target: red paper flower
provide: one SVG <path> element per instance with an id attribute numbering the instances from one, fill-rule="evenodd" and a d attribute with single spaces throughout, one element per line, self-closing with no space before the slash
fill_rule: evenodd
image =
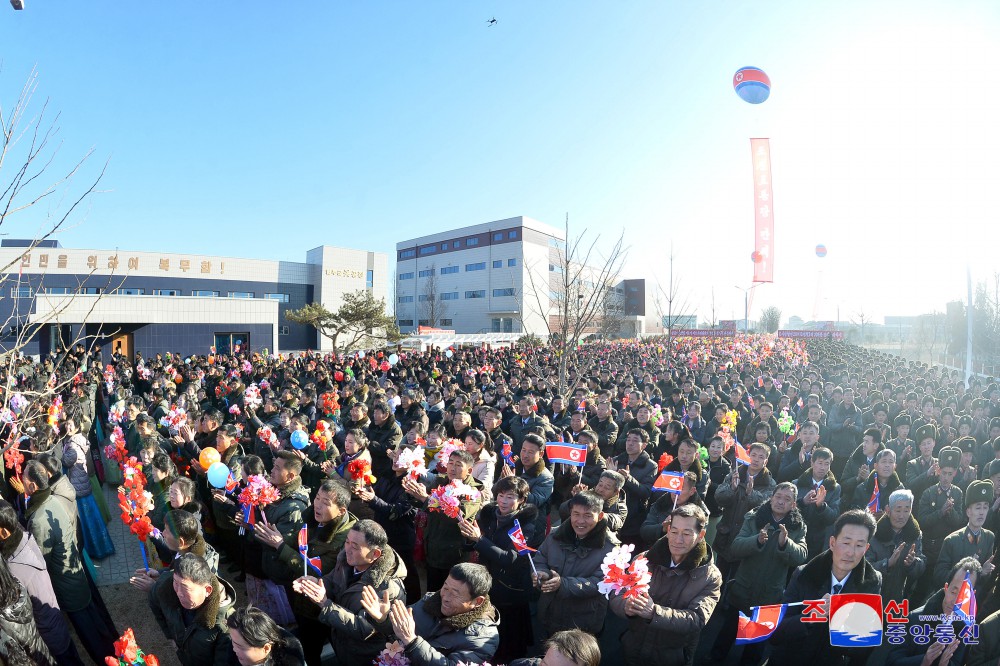
<path id="1" fill-rule="evenodd" d="M 360 481 L 366 485 L 373 484 L 376 479 L 371 473 L 371 467 L 370 462 L 364 459 L 358 458 L 347 464 L 347 471 L 353 481 Z"/>
<path id="2" fill-rule="evenodd" d="M 663 471 L 674 459 L 673 456 L 667 453 L 663 453 L 660 457 L 658 461 L 658 473 Z"/>

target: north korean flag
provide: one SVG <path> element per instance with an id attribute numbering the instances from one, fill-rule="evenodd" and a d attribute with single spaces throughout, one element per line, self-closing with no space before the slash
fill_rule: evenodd
<path id="1" fill-rule="evenodd" d="M 977 613 L 977 602 L 975 596 L 974 587 L 971 582 L 970 573 L 967 571 L 954 606 L 953 614 L 959 617 L 968 625 L 974 625 Z"/>
<path id="2" fill-rule="evenodd" d="M 225 493 L 230 493 L 235 490 L 239 487 L 239 483 L 234 479 L 231 473 L 230 474 L 226 481 L 225 488 Z"/>
<path id="3" fill-rule="evenodd" d="M 582 467 L 585 465 L 587 456 L 587 444 L 582 444 L 555 442 L 546 443 L 546 454 L 550 463 L 559 463 Z"/>
<path id="4" fill-rule="evenodd" d="M 310 568 L 315 572 L 317 576 L 322 576 L 321 561 L 320 557 L 308 557 L 308 534 L 307 525 L 304 523 L 298 534 L 298 547 L 301 554 Z"/>
<path id="5" fill-rule="evenodd" d="M 513 522 L 514 526 L 508 533 L 511 541 L 518 553 L 520 555 L 532 552 L 536 552 L 536 549 L 530 548 L 527 544 L 521 527 L 518 520 L 516 518 Z"/>
<path id="6" fill-rule="evenodd" d="M 739 442 L 734 440 L 735 442 L 735 455 L 737 464 L 750 465 L 750 458 L 746 448 L 742 446 Z"/>
<path id="7" fill-rule="evenodd" d="M 741 612 L 739 614 L 736 644 L 741 645 L 765 641 L 772 635 L 784 617 L 787 605 L 783 604 L 753 607 L 751 616 L 748 617 Z"/>
<path id="8" fill-rule="evenodd" d="M 880 509 L 880 498 L 879 485 L 876 478 L 872 495 L 866 508 L 870 513 L 877 514 Z"/>
<path id="9" fill-rule="evenodd" d="M 653 491 L 663 491 L 679 495 L 682 491 L 684 483 L 684 473 L 676 471 L 668 471 L 664 470 L 657 478 L 652 488 Z"/>

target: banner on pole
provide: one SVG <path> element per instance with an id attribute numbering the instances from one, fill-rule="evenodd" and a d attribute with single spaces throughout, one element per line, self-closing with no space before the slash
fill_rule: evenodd
<path id="1" fill-rule="evenodd" d="M 774 237 L 773 210 L 769 138 L 751 138 L 751 144 L 753 163 L 755 224 L 754 255 L 754 268 L 753 283 L 773 283 Z"/>

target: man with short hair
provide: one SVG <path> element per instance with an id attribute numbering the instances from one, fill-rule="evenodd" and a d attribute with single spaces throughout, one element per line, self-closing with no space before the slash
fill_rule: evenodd
<path id="1" fill-rule="evenodd" d="M 370 666 L 384 646 L 383 640 L 375 634 L 375 628 L 365 614 L 361 600 L 364 587 L 372 588 L 377 596 L 390 602 L 397 599 L 405 599 L 404 581 L 406 574 L 405 565 L 388 543 L 388 538 L 383 528 L 373 520 L 365 519 L 354 523 L 348 532 L 343 549 L 337 557 L 335 569 L 320 579 L 311 575 L 298 578 L 292 588 L 319 606 L 318 619 L 328 633 L 317 646 L 320 650 L 306 651 L 306 661 L 311 666 L 319 666 L 323 643 L 331 641 L 339 662 L 345 666 Z"/>
<path id="2" fill-rule="evenodd" d="M 938 483 L 925 490 L 920 499 L 917 519 L 923 530 L 923 548 L 929 562 L 934 564 L 937 572 L 937 562 L 945 537 L 962 527 L 966 521 L 966 516 L 962 509 L 963 505 L 963 492 L 952 483 L 961 461 L 961 450 L 951 447 L 946 447 L 941 450 L 939 460 Z"/>
<path id="3" fill-rule="evenodd" d="M 598 584 L 603 578 L 601 566 L 605 556 L 620 542 L 609 529 L 603 510 L 604 499 L 592 491 L 583 491 L 570 499 L 570 517 L 547 536 L 533 557 L 537 572 L 536 583 L 542 589 L 537 612 L 546 636 L 564 629 L 577 628 L 596 634 L 604 627 L 608 599 L 598 591 Z"/>
<path id="4" fill-rule="evenodd" d="M 116 629 L 108 624 L 98 607 L 96 587 L 92 590 L 83 566 L 82 555 L 77 542 L 77 507 L 74 501 L 53 492 L 46 467 L 39 460 L 31 460 L 25 464 L 22 474 L 25 495 L 30 498 L 26 512 L 28 530 L 38 545 L 46 565 L 59 607 L 66 612 L 89 656 L 97 663 L 101 663 L 106 656 L 114 653 L 114 642 L 119 635 Z"/>
<path id="5" fill-rule="evenodd" d="M 625 452 L 615 458 L 608 460 L 608 469 L 620 473 L 625 479 L 624 489 L 628 511 L 628 515 L 617 535 L 626 543 L 637 544 L 641 543 L 640 529 L 647 511 L 657 473 L 657 465 L 645 451 L 651 440 L 646 430 L 639 428 L 633 428 L 627 432 L 625 442 Z"/>
<path id="6" fill-rule="evenodd" d="M 514 660 L 509 666 L 600 666 L 601 656 L 599 645 L 596 639 L 589 633 L 576 629 L 555 632 L 543 645 L 545 651 L 542 657 L 531 657 Z"/>
<path id="7" fill-rule="evenodd" d="M 166 574 L 163 583 L 155 587 L 149 598 L 149 604 L 153 614 L 172 647 L 176 649 L 177 657 L 182 666 L 222 665 L 229 663 L 232 647 L 226 620 L 234 612 L 235 591 L 230 584 L 214 575 L 204 559 L 189 552 L 177 559 L 173 571 Z"/>
<path id="8" fill-rule="evenodd" d="M 532 432 L 534 428 L 541 428 L 548 433 L 551 429 L 549 424 L 535 413 L 536 403 L 535 398 L 530 395 L 525 395 L 517 402 L 517 416 L 513 417 L 507 424 L 507 430 L 513 441 L 513 454 L 520 455 L 520 449 L 526 435 Z"/>
<path id="9" fill-rule="evenodd" d="M 434 666 L 459 663 L 478 664 L 489 661 L 499 645 L 499 615 L 490 600 L 489 593 L 492 586 L 492 577 L 483 565 L 471 563 L 460 563 L 452 567 L 439 592 L 431 592 L 413 606 L 408 607 L 400 599 L 390 602 L 386 591 L 379 596 L 371 586 L 364 586 L 361 602 L 365 611 L 382 634 L 400 642 L 412 666 Z"/>
<path id="10" fill-rule="evenodd" d="M 796 568 L 784 592 L 782 603 L 793 603 L 808 600 L 829 599 L 830 595 L 857 593 L 878 594 L 881 589 L 881 576 L 864 557 L 876 528 L 875 521 L 870 513 L 860 510 L 851 510 L 842 514 L 835 523 L 828 550 Z M 871 653 L 871 648 L 830 648 L 828 624 L 802 623 L 803 606 L 792 606 L 787 608 L 783 619 L 770 639 L 773 649 L 768 662 L 770 666 L 787 666 L 839 664 L 846 655 L 853 666 L 863 666 Z"/>
<path id="11" fill-rule="evenodd" d="M 704 540 L 708 516 L 706 512 L 691 503 L 672 510 L 666 535 L 657 541 L 646 553 L 651 576 L 648 591 L 626 599 L 624 595 L 614 595 L 610 602 L 612 612 L 628 620 L 628 627 L 621 640 L 624 662 L 630 666 L 653 664 L 676 666 L 691 663 L 703 628 L 708 622 L 719 600 L 722 581 L 721 574 L 714 564 L 710 547 Z"/>
<path id="12" fill-rule="evenodd" d="M 40 549 L 32 535 L 20 526 L 16 511 L 10 503 L 0 499 L 0 554 L 9 567 L 10 571 L 25 587 L 31 601 L 32 611 L 38 631 L 58 664 L 83 665 L 82 661 L 70 636 L 68 624 L 62 614 Z"/>
<path id="13" fill-rule="evenodd" d="M 962 634 L 968 629 L 964 621 L 957 618 L 954 622 L 942 620 L 952 617 L 967 574 L 974 588 L 981 572 L 981 564 L 973 557 L 967 557 L 954 564 L 944 576 L 935 578 L 936 583 L 943 582 L 943 588 L 938 588 L 927 600 L 922 607 L 910 611 L 907 621 L 911 627 L 920 626 L 927 631 L 931 641 L 918 643 L 913 639 L 917 634 L 908 635 L 903 643 L 890 647 L 886 660 L 887 666 L 917 666 L 937 663 L 942 666 L 957 666 L 964 664 L 968 648 Z M 947 644 L 938 638 L 950 635 L 954 639 Z"/>
<path id="14" fill-rule="evenodd" d="M 984 583 L 991 580 L 995 568 L 993 562 L 994 556 L 995 534 L 984 526 L 993 497 L 992 482 L 983 480 L 971 482 L 965 497 L 965 515 L 969 524 L 954 531 L 944 538 L 934 570 L 935 579 L 943 580 L 946 574 L 955 563 L 967 557 L 973 557 L 983 566 L 979 577 L 981 587 L 988 588 Z"/>
<path id="15" fill-rule="evenodd" d="M 253 529 L 254 538 L 262 544 L 261 562 L 263 573 L 271 580 L 279 585 L 289 585 L 295 577 L 281 559 L 280 554 L 282 544 L 297 549 L 297 537 L 310 503 L 308 491 L 301 483 L 302 460 L 293 451 L 281 451 L 276 454 L 270 476 L 270 482 L 279 492 L 279 499 L 263 508 L 264 520 L 256 523 Z"/>

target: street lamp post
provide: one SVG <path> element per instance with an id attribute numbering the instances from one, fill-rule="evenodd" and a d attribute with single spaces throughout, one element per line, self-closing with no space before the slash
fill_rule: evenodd
<path id="1" fill-rule="evenodd" d="M 762 283 L 757 283 L 748 288 L 744 288 L 734 284 L 734 288 L 744 292 L 744 332 L 749 333 L 749 319 L 748 308 L 749 310 L 748 299 L 749 293 L 754 289 L 758 287 Z"/>

